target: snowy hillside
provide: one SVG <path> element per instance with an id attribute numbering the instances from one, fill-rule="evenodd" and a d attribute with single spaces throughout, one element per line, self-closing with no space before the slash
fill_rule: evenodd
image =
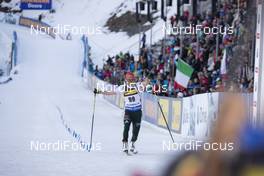
<path id="1" fill-rule="evenodd" d="M 125 13 L 129 11 L 135 12 L 135 6 L 136 0 L 114 0 L 116 1 L 102 0 L 98 1 L 98 0 L 54 0 L 53 2 L 53 6 L 56 12 L 51 14 L 46 11 L 27 11 L 25 10 L 22 12 L 23 16 L 34 18 L 38 18 L 39 14 L 44 14 L 43 20 L 52 26 L 62 25 L 81 26 L 85 26 L 89 28 L 91 33 L 97 29 L 101 31 L 98 33 L 89 35 L 89 43 L 92 48 L 92 56 L 95 63 L 101 65 L 104 57 L 109 54 L 114 55 L 122 51 L 124 52 L 129 51 L 137 56 L 138 52 L 138 44 L 139 36 L 137 35 L 130 37 L 124 32 L 110 32 L 105 25 L 108 19 L 114 14 L 120 16 Z M 156 24 L 153 27 L 153 36 L 152 41 L 156 42 L 161 39 L 164 34 L 163 31 L 164 22 L 159 18 L 153 22 Z M 175 3 L 173 7 L 168 8 L 168 17 L 176 12 L 176 6 Z M 11 4 L 17 8 L 19 0 L 13 0 Z M 148 44 L 150 40 L 150 29 L 146 32 L 147 40 Z M 153 17 L 158 17 L 161 15 L 157 12 Z M 146 10 L 141 13 L 146 14 Z M 79 35 L 74 37 L 80 37 Z M 148 25 L 150 24 L 148 21 Z"/>
<path id="2" fill-rule="evenodd" d="M 102 33 L 94 35 L 90 35 L 89 38 L 90 44 L 92 48 L 92 57 L 94 58 L 94 62 L 98 64 L 102 64 L 102 58 L 109 54 L 116 54 L 122 51 L 126 52 L 128 50 L 136 55 L 138 51 L 138 35 L 130 37 L 124 32 L 112 33 L 104 26 L 107 20 L 111 17 L 113 13 L 117 13 L 118 16 L 128 11 L 135 11 L 135 0 L 117 0 L 113 1 L 105 0 L 97 1 L 99 0 L 74 0 L 76 1 L 64 0 L 66 1 L 57 2 L 56 8 L 56 13 L 51 17 L 49 22 L 54 26 L 57 24 L 68 24 L 80 26 L 88 26 L 93 29 L 98 27 L 102 29 Z M 159 19 L 153 29 L 153 41 L 158 41 L 163 36 L 162 29 L 163 25 L 163 21 Z M 149 32 L 146 33 L 148 38 L 150 36 Z M 67 11 L 71 10 L 70 15 Z"/>

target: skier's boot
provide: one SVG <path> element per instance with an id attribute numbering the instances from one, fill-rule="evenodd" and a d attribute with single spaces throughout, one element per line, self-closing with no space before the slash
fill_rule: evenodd
<path id="1" fill-rule="evenodd" d="M 130 152 L 134 153 L 132 154 L 137 154 L 138 152 L 135 147 L 135 142 L 131 142 Z"/>
<path id="2" fill-rule="evenodd" d="M 128 143 L 127 142 L 123 142 L 123 152 L 128 153 Z"/>

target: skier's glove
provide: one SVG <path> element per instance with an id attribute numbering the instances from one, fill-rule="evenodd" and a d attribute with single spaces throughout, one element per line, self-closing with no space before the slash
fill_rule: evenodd
<path id="1" fill-rule="evenodd" d="M 95 88 L 94 90 L 94 94 L 98 94 L 103 93 L 101 91 Z"/>

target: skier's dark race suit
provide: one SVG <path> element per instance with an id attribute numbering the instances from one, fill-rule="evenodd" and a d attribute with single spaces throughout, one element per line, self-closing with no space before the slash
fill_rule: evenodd
<path id="1" fill-rule="evenodd" d="M 138 91 L 136 87 L 132 87 L 130 88 L 126 88 L 127 90 L 126 89 L 124 93 L 125 103 L 124 124 L 123 137 L 123 142 L 128 142 L 128 138 L 130 126 L 132 122 L 132 125 L 133 129 L 132 130 L 132 137 L 131 142 L 133 143 L 137 140 L 140 128 L 141 122 L 142 113 L 141 106 L 141 99 Z"/>
<path id="2" fill-rule="evenodd" d="M 137 140 L 140 129 L 142 112 L 142 107 L 140 93 L 139 87 L 143 88 L 141 87 L 143 86 L 145 90 L 145 88 L 149 81 L 150 80 L 146 79 L 145 82 L 139 83 L 135 83 L 135 78 L 133 74 L 134 73 L 129 72 L 125 75 L 126 83 L 125 81 L 124 98 L 124 110 L 125 108 L 124 117 L 124 121 L 123 140 L 122 138 L 123 146 L 123 151 L 127 153 L 128 151 L 128 144 L 129 130 L 132 122 L 132 127 L 133 127 L 132 131 L 132 135 L 130 151 L 133 153 L 137 153 L 137 152 L 134 145 L 136 140 Z M 102 92 L 99 90 L 95 89 L 93 93 L 102 93 L 105 95 L 114 95 L 117 93 L 115 92 Z"/>

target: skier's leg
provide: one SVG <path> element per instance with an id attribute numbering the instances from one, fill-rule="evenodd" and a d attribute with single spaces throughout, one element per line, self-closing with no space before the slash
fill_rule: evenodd
<path id="1" fill-rule="evenodd" d="M 124 125 L 123 136 L 123 140 L 121 141 L 125 142 L 128 142 L 129 130 L 131 122 L 130 116 L 129 116 L 128 112 L 125 112 L 124 119 Z"/>
<path id="2" fill-rule="evenodd" d="M 131 117 L 131 118 L 133 125 L 133 135 L 131 140 L 133 144 L 136 140 L 137 140 L 138 136 L 140 130 L 141 122 L 142 111 L 141 110 L 133 113 L 133 117 Z"/>

